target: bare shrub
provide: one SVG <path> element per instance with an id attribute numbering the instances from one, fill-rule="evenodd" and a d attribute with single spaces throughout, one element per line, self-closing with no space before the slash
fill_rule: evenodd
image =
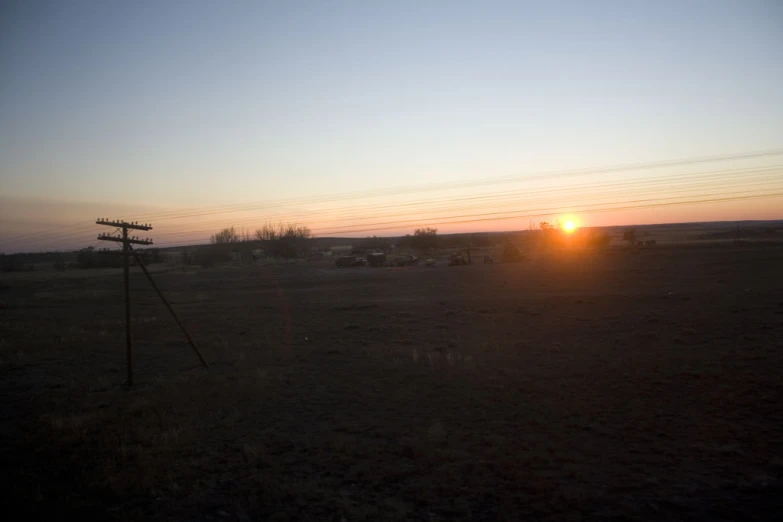
<path id="1" fill-rule="evenodd" d="M 306 226 L 301 225 L 294 223 L 267 223 L 255 231 L 255 238 L 264 242 L 264 250 L 267 255 L 278 258 L 291 258 L 296 257 L 305 249 L 307 242 L 312 236 L 310 229 Z"/>
<path id="2" fill-rule="evenodd" d="M 420 228 L 415 230 L 412 240 L 412 246 L 419 249 L 435 248 L 437 244 L 437 228 L 425 227 L 427 228 Z"/>
<path id="3" fill-rule="evenodd" d="M 240 240 L 240 236 L 235 229 L 236 228 L 232 226 L 226 228 L 215 234 L 210 237 L 210 242 L 213 244 L 221 244 L 238 243 Z"/>

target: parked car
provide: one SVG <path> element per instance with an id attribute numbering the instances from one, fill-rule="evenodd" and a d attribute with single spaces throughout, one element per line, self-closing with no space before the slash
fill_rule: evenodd
<path id="1" fill-rule="evenodd" d="M 336 267 L 343 268 L 356 266 L 356 256 L 339 256 L 335 262 Z"/>
<path id="2" fill-rule="evenodd" d="M 397 258 L 395 261 L 395 266 L 409 266 L 418 265 L 419 261 L 417 257 L 412 255 L 413 254 L 409 254 Z"/>
<path id="3" fill-rule="evenodd" d="M 367 261 L 370 266 L 374 267 L 383 266 L 386 260 L 386 253 L 371 253 L 367 255 Z"/>

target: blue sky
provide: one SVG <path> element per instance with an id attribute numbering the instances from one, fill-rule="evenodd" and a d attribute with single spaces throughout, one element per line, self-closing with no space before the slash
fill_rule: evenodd
<path id="1" fill-rule="evenodd" d="M 489 2 L 429 1 L 213 2 L 174 0 L 157 2 L 3 2 L 0 10 L 0 195 L 168 207 L 218 205 L 385 187 L 783 147 L 783 4 L 776 1 L 699 1 Z"/>

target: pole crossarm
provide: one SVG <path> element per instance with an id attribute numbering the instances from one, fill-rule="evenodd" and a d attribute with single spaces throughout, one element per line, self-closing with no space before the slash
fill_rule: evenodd
<path id="1" fill-rule="evenodd" d="M 125 228 L 129 229 L 149 231 L 153 228 L 150 224 L 140 224 L 137 222 L 127 222 L 120 220 L 111 220 L 104 218 L 100 218 L 95 222 L 99 225 L 111 226 L 119 228 Z"/>
<path id="2" fill-rule="evenodd" d="M 134 237 L 130 237 L 126 239 L 121 236 L 116 236 L 108 234 L 100 234 L 97 238 L 98 240 L 109 241 L 113 241 L 117 242 L 122 243 L 126 241 L 130 244 L 145 245 L 152 245 L 153 241 L 150 239 L 138 239 Z"/>

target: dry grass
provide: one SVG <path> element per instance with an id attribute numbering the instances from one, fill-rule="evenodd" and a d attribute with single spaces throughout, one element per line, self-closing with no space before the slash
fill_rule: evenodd
<path id="1" fill-rule="evenodd" d="M 0 366 L 4 420 L 2 424 L 5 502 L 37 519 L 49 514 L 119 520 L 572 520 L 763 519 L 780 506 L 783 440 L 779 379 L 783 361 L 779 334 L 783 313 L 777 275 L 783 250 L 662 251 L 641 255 L 544 259 L 524 265 L 474 265 L 461 270 L 419 268 L 407 271 L 240 267 L 159 274 L 161 288 L 177 298 L 177 308 L 213 367 L 203 370 L 161 305 L 139 291 L 134 310 L 136 385 L 131 391 L 121 385 L 125 376 L 122 308 L 114 293 L 118 273 L 91 279 L 59 277 L 45 290 L 25 279 L 12 279 L 6 300 L 18 306 L 1 311 Z"/>

